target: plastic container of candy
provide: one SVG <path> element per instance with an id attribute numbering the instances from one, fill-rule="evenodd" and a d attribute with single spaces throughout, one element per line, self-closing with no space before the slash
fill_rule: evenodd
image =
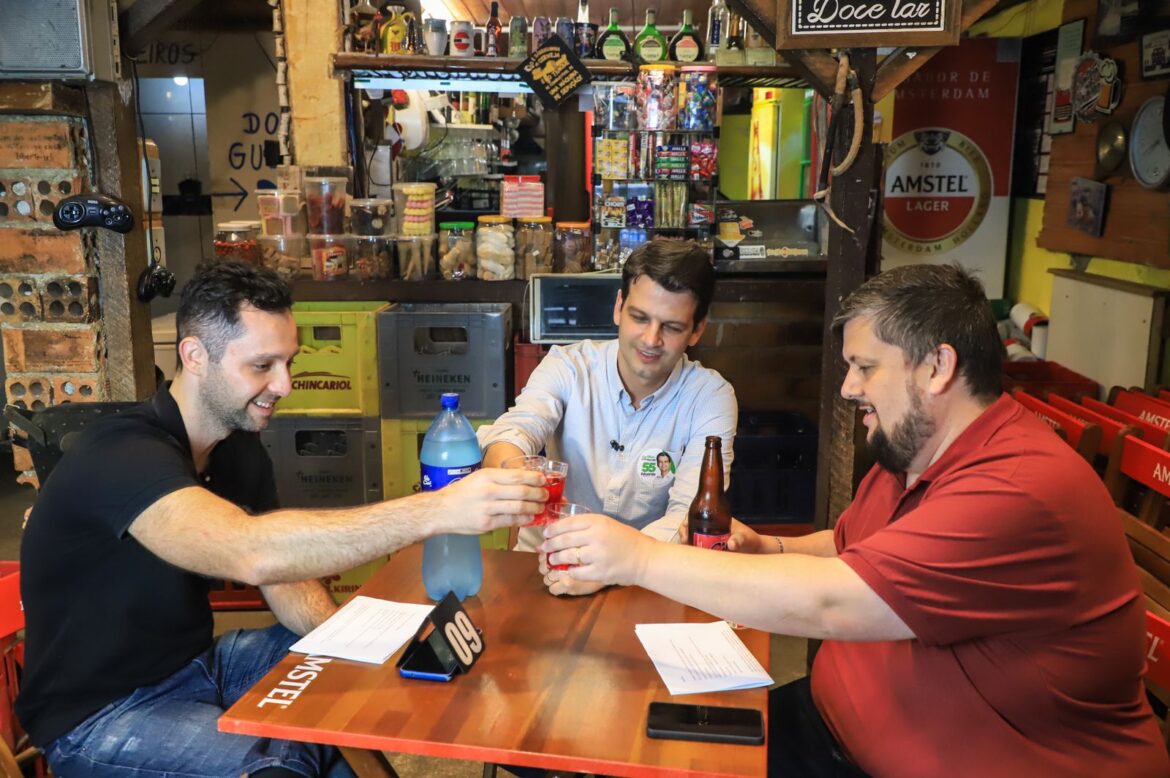
<path id="1" fill-rule="evenodd" d="M 263 189 L 255 192 L 261 223 L 261 235 L 265 237 L 304 235 L 305 221 L 304 204 L 300 190 L 285 190 Z"/>
<path id="2" fill-rule="evenodd" d="M 217 261 L 241 261 L 259 265 L 260 257 L 260 252 L 257 233 L 251 225 L 243 222 L 233 221 L 218 224 L 213 241 L 214 254 Z"/>
<path id="3" fill-rule="evenodd" d="M 516 277 L 526 279 L 537 273 L 551 273 L 553 265 L 553 243 L 554 235 L 551 217 L 550 216 L 518 218 L 516 234 Z"/>
<path id="4" fill-rule="evenodd" d="M 393 202 L 388 199 L 352 199 L 350 203 L 350 234 L 362 236 L 385 236 L 390 232 L 393 209 Z"/>
<path id="5" fill-rule="evenodd" d="M 681 129 L 700 131 L 712 131 L 716 125 L 718 107 L 716 70 L 715 66 L 686 66 L 681 69 L 681 77 L 679 116 L 679 125 Z"/>
<path id="6" fill-rule="evenodd" d="M 393 263 L 393 251 L 394 243 L 392 237 L 380 235 L 355 235 L 352 239 L 352 249 L 350 255 L 350 267 L 349 278 L 364 282 L 389 279 Z"/>
<path id="7" fill-rule="evenodd" d="M 475 232 L 475 222 L 444 222 L 439 225 L 439 270 L 445 280 L 458 280 L 475 278 L 477 274 L 477 262 L 474 238 Z"/>
<path id="8" fill-rule="evenodd" d="M 348 278 L 351 246 L 352 242 L 349 235 L 331 235 L 309 234 L 308 239 L 312 270 L 312 276 L 315 281 L 334 281 Z"/>
<path id="9" fill-rule="evenodd" d="M 516 277 L 515 238 L 513 225 L 510 217 L 494 215 L 479 216 L 476 234 L 476 253 L 479 266 L 479 278 L 486 280 L 508 280 Z"/>
<path id="10" fill-rule="evenodd" d="M 645 130 L 672 130 L 676 128 L 678 108 L 678 71 L 674 65 L 654 64 L 640 66 L 635 91 L 639 128 Z"/>
<path id="11" fill-rule="evenodd" d="M 434 277 L 434 254 L 437 235 L 395 235 L 394 240 L 397 248 L 398 266 L 398 272 L 400 280 L 417 281 L 428 279 Z"/>
<path id="12" fill-rule="evenodd" d="M 272 236 L 259 238 L 260 262 L 262 266 L 274 271 L 285 281 L 292 281 L 299 277 L 304 260 L 309 256 L 306 238 L 302 235 L 292 235 L 290 236 Z"/>
<path id="13" fill-rule="evenodd" d="M 591 268 L 593 259 L 592 235 L 589 222 L 557 222 L 554 237 L 554 249 L 553 272 L 562 273 L 581 273 Z"/>
<path id="14" fill-rule="evenodd" d="M 432 183 L 400 183 L 393 186 L 394 200 L 394 234 L 426 236 L 435 236 L 435 199 L 436 185 Z"/>
<path id="15" fill-rule="evenodd" d="M 344 233 L 346 205 L 348 197 L 346 189 L 347 181 L 344 177 L 334 177 L 326 176 L 316 177 L 306 176 L 304 180 L 305 198 L 309 233 L 316 235 L 339 235 Z"/>

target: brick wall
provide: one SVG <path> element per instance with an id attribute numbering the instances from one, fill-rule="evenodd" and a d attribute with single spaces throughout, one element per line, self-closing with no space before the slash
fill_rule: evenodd
<path id="1" fill-rule="evenodd" d="M 0 114 L 0 338 L 3 344 L 5 375 L 4 388 L 7 403 L 33 410 L 64 403 L 106 400 L 108 396 L 96 271 L 96 242 L 91 230 L 60 232 L 52 224 L 52 214 L 60 198 L 88 190 L 92 177 L 83 119 L 76 116 Z M 32 470 L 25 451 L 17 448 L 16 469 Z"/>

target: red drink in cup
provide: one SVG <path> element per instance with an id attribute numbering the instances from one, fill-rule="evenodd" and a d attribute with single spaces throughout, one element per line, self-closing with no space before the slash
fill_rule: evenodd
<path id="1" fill-rule="evenodd" d="M 539 455 L 514 457 L 504 461 L 501 466 L 505 468 L 525 469 L 541 472 L 545 477 L 545 487 L 548 491 L 549 497 L 545 505 L 545 509 L 534 517 L 532 522 L 523 526 L 543 526 L 551 520 L 548 507 L 562 501 L 568 469 L 567 463 L 551 460 Z"/>
<path id="2" fill-rule="evenodd" d="M 562 502 L 566 479 L 565 474 L 555 473 L 546 473 L 546 480 L 545 487 L 548 491 L 549 497 L 545 505 L 545 510 L 536 517 L 535 525 L 540 526 L 549 523 L 551 520 L 550 508 Z"/>
<path id="3" fill-rule="evenodd" d="M 597 512 L 583 505 L 574 503 L 562 502 L 554 503 L 550 501 L 545 512 L 549 514 L 549 519 L 548 523 L 555 523 L 566 518 L 578 515 L 593 513 Z M 550 562 L 549 566 L 551 570 L 563 571 L 576 566 L 575 564 L 551 564 Z"/>

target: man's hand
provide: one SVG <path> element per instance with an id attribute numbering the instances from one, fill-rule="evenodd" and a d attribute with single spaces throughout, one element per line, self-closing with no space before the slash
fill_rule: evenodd
<path id="1" fill-rule="evenodd" d="M 731 534 L 728 541 L 728 550 L 741 553 L 768 553 L 770 549 L 769 544 L 762 540 L 761 536 L 745 524 L 733 518 L 731 526 Z M 689 545 L 689 533 L 688 520 L 684 517 L 678 529 L 679 542 L 683 545 Z"/>
<path id="2" fill-rule="evenodd" d="M 546 553 L 538 553 L 538 568 L 545 584 L 551 594 L 558 596 L 564 594 L 575 596 L 580 596 L 592 594 L 605 587 L 603 583 L 580 581 L 574 579 L 563 571 L 549 569 Z"/>
<path id="3" fill-rule="evenodd" d="M 544 528 L 545 540 L 538 550 L 547 553 L 549 563 L 575 565 L 561 574 L 576 580 L 625 585 L 635 583 L 644 568 L 646 559 L 656 546 L 663 545 L 650 537 L 608 517 L 597 514 L 589 514 L 561 520 Z"/>
<path id="4" fill-rule="evenodd" d="M 539 472 L 514 469 L 481 469 L 435 492 L 426 493 L 435 503 L 434 523 L 439 526 L 436 533 L 479 534 L 503 527 L 517 526 L 530 522 L 533 516 L 541 512 L 548 497 L 543 475 Z"/>

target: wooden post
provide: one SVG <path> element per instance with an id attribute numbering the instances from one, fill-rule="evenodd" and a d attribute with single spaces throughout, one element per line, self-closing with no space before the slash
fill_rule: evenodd
<path id="1" fill-rule="evenodd" d="M 858 77 L 863 97 L 864 120 L 859 154 L 850 169 L 833 181 L 831 201 L 838 216 L 856 232 L 851 233 L 830 222 L 827 250 L 827 268 L 824 319 L 824 356 L 822 374 L 815 525 L 817 529 L 831 528 L 852 498 L 858 429 L 856 407 L 839 396 L 846 370 L 841 355 L 841 339 L 832 332 L 831 323 L 839 309 L 841 300 L 864 282 L 877 256 L 876 243 L 880 238 L 879 219 L 881 161 L 872 140 L 873 103 L 871 98 L 876 66 L 875 50 L 852 50 L 850 62 Z M 836 143 L 833 163 L 837 164 L 847 150 L 848 142 L 843 136 Z"/>
<path id="2" fill-rule="evenodd" d="M 95 156 L 94 171 L 97 191 L 117 197 L 128 204 L 137 217 L 138 224 L 132 232 L 123 235 L 104 229 L 95 229 L 100 270 L 98 274 L 102 327 L 105 341 L 110 401 L 127 401 L 143 399 L 155 392 L 153 345 L 149 306 L 137 299 L 137 283 L 148 262 L 141 176 L 141 166 L 133 91 L 120 84 L 98 82 L 86 87 L 89 105 L 89 132 Z"/>
<path id="3" fill-rule="evenodd" d="M 287 54 L 289 99 L 292 111 L 292 146 L 296 163 L 303 166 L 343 166 L 349 164 L 345 131 L 344 82 L 332 75 L 332 54 L 342 50 L 342 23 L 337 3 L 330 0 L 283 0 L 284 35 Z"/>
<path id="4" fill-rule="evenodd" d="M 585 221 L 589 219 L 590 208 L 587 183 L 585 179 L 585 123 L 583 114 L 579 111 L 576 99 L 571 98 L 554 110 L 545 109 L 543 116 L 545 124 L 545 148 L 547 159 L 547 178 L 546 205 L 553 205 L 556 221 Z"/>

